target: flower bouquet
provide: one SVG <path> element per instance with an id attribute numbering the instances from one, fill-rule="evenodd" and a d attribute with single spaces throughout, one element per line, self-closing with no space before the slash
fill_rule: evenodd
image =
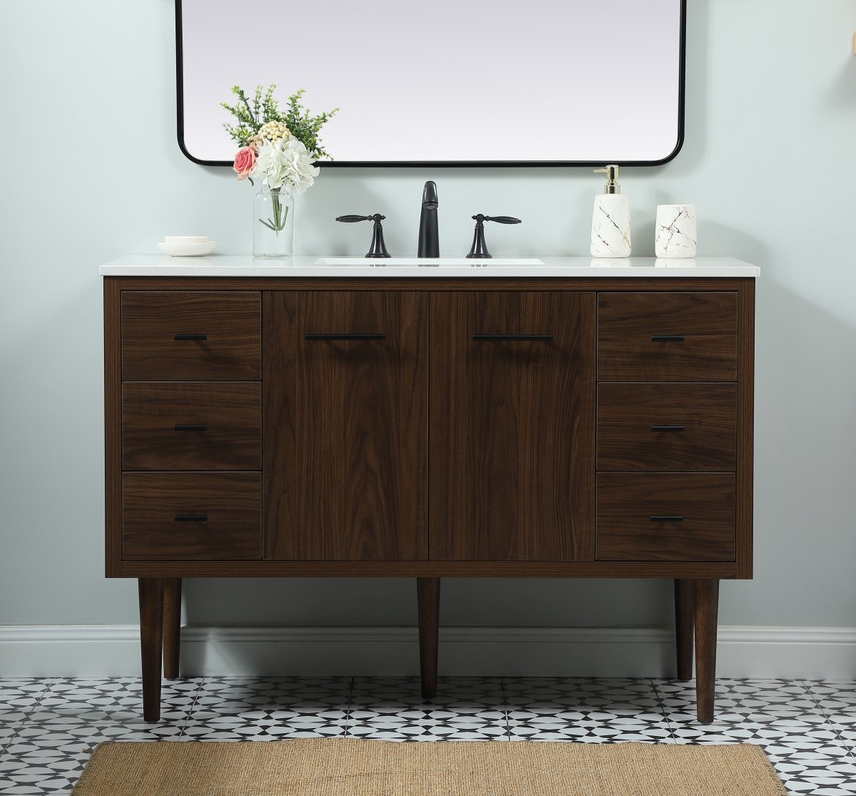
<path id="1" fill-rule="evenodd" d="M 304 193 L 314 182 L 321 170 L 312 162 L 327 156 L 319 139 L 319 130 L 339 109 L 312 116 L 301 104 L 302 89 L 289 96 L 287 109 L 281 111 L 273 94 L 276 87 L 272 85 L 266 90 L 257 85 L 251 101 L 238 85 L 231 90 L 238 98 L 236 105 L 220 104 L 236 118 L 236 123 L 223 125 L 228 134 L 240 147 L 234 158 L 233 169 L 240 180 L 248 179 L 253 185 L 253 178 L 260 179 L 263 187 L 256 199 L 256 221 L 254 225 L 254 256 L 282 256 L 291 254 L 294 220 L 289 218 L 293 205 L 292 197 Z"/>

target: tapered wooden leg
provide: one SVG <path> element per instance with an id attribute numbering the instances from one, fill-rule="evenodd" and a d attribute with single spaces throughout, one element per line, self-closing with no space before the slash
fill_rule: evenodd
<path id="1" fill-rule="evenodd" d="M 714 711 L 716 654 L 719 581 L 714 579 L 705 579 L 693 581 L 696 655 L 696 674 L 697 714 L 699 722 L 710 723 L 713 719 Z"/>
<path id="2" fill-rule="evenodd" d="M 163 658 L 164 678 L 171 680 L 175 679 L 179 676 L 180 662 L 180 631 L 182 582 L 180 578 L 164 579 L 163 626 Z"/>
<path id="3" fill-rule="evenodd" d="M 439 614 L 440 578 L 417 578 L 419 635 L 421 689 L 423 698 L 432 699 L 436 696 L 437 689 Z"/>
<path id="4" fill-rule="evenodd" d="M 161 668 L 163 637 L 163 580 L 155 578 L 140 578 L 138 584 L 139 595 L 143 704 L 143 714 L 145 721 L 152 722 L 158 721 L 160 716 Z"/>
<path id="5" fill-rule="evenodd" d="M 693 613 L 693 595 L 692 580 L 676 579 L 674 583 L 676 657 L 677 669 L 677 678 L 684 681 L 691 680 L 693 672 L 693 634 L 694 630 Z"/>

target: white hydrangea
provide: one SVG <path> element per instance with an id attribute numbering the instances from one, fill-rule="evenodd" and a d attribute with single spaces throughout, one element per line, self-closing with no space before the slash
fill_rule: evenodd
<path id="1" fill-rule="evenodd" d="M 251 176 L 260 178 L 272 189 L 281 189 L 286 195 L 300 195 L 314 184 L 314 179 L 320 173 L 320 169 L 313 165 L 307 149 L 301 141 L 293 137 L 288 139 L 265 140 L 258 149 L 256 163 Z"/>

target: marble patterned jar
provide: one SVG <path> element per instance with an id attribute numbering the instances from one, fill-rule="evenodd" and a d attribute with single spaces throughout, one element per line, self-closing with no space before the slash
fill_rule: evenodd
<path id="1" fill-rule="evenodd" d="M 658 258 L 695 258 L 697 249 L 697 225 L 695 205 L 687 204 L 658 205 L 657 209 L 655 227 L 655 253 Z"/>

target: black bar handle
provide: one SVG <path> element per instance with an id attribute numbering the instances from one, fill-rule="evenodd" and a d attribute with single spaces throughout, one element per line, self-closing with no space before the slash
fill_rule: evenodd
<path id="1" fill-rule="evenodd" d="M 177 341 L 183 341 L 187 340 L 194 341 L 206 341 L 208 337 L 206 333 L 176 333 L 173 338 Z"/>
<path id="2" fill-rule="evenodd" d="M 174 431 L 182 431 L 203 432 L 208 430 L 208 425 L 199 423 L 179 423 L 174 425 Z"/>
<path id="3" fill-rule="evenodd" d="M 682 432 L 685 430 L 685 426 L 681 425 L 653 425 L 650 427 L 652 432 Z"/>
<path id="4" fill-rule="evenodd" d="M 651 342 L 685 342 L 685 335 L 656 334 L 651 336 Z"/>
<path id="5" fill-rule="evenodd" d="M 680 515 L 651 515 L 648 519 L 652 522 L 684 522 L 684 517 Z"/>
<path id="6" fill-rule="evenodd" d="M 207 514 L 190 513 L 188 514 L 181 514 L 175 515 L 175 522 L 207 522 L 208 518 Z"/>
<path id="7" fill-rule="evenodd" d="M 550 334 L 472 334 L 472 340 L 477 341 L 533 341 L 531 342 L 546 341 L 548 342 L 554 340 L 554 335 Z"/>
<path id="8" fill-rule="evenodd" d="M 484 220 L 504 224 L 518 224 L 522 223 L 521 219 L 515 217 L 507 216 L 484 216 Z"/>
<path id="9" fill-rule="evenodd" d="M 309 333 L 305 335 L 305 341 L 351 341 L 355 340 L 362 341 L 381 341 L 386 340 L 386 333 L 380 333 L 327 334 L 326 334 Z"/>
<path id="10" fill-rule="evenodd" d="M 361 215 L 349 214 L 336 217 L 336 222 L 352 223 L 374 219 L 372 215 Z"/>

